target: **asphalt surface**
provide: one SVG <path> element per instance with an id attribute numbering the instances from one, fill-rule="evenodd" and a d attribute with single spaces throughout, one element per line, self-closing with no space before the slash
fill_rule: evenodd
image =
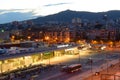
<path id="1" fill-rule="evenodd" d="M 112 60 L 120 58 L 120 53 L 116 52 L 103 51 L 99 52 L 98 51 L 94 51 L 90 52 L 88 55 L 84 56 L 80 56 L 79 58 L 79 55 L 74 55 L 77 57 L 73 58 L 72 58 L 67 61 L 61 61 L 59 65 L 59 62 L 55 65 L 51 67 L 47 68 L 38 68 L 37 71 L 33 71 L 24 75 L 24 77 L 20 77 L 22 76 L 14 78 L 12 79 L 14 80 L 30 80 L 31 78 L 35 78 L 32 80 L 66 80 L 74 76 L 80 75 L 81 74 L 87 71 L 92 70 L 90 71 L 94 70 L 94 67 L 98 67 L 103 64 L 106 63 L 110 64 L 109 63 L 109 61 L 113 61 Z M 80 71 L 68 74 L 69 73 L 60 72 L 61 67 L 62 65 L 75 64 L 73 63 L 78 63 L 82 64 L 82 70 Z M 92 59 L 93 63 L 92 61 L 92 66 L 91 63 L 89 63 L 89 59 Z M 67 55 L 70 56 L 72 55 Z"/>
<path id="2" fill-rule="evenodd" d="M 69 73 L 63 73 L 59 75 L 49 79 L 47 80 L 66 80 L 74 76 L 82 74 L 84 72 L 89 71 L 87 70 L 92 70 L 95 68 L 93 67 L 98 67 L 103 64 L 105 63 L 109 64 L 109 61 L 111 61 L 115 59 L 119 58 L 119 53 L 110 53 L 109 55 L 109 52 L 107 52 L 103 54 L 102 52 L 98 53 L 99 52 L 95 53 L 97 52 L 93 53 L 90 53 L 92 54 L 86 57 L 82 57 L 80 61 L 80 62 L 82 65 L 83 66 L 82 71 L 80 71 L 68 74 Z M 91 64 L 87 63 L 87 61 L 90 57 L 93 61 L 92 65 L 92 69 L 91 67 Z M 40 78 L 36 80 L 42 80 Z"/>

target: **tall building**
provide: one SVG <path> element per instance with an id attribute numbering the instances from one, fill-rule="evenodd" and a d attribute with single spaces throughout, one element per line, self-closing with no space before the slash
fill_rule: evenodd
<path id="1" fill-rule="evenodd" d="M 68 28 L 65 26 L 52 26 L 48 28 L 45 30 L 44 36 L 44 40 L 47 41 L 51 43 L 58 42 L 69 42 L 70 40 L 70 35 L 69 28 Z"/>
<path id="2" fill-rule="evenodd" d="M 0 32 L 0 39 L 5 40 L 9 40 L 10 38 L 10 32 L 8 31 L 3 31 L 5 32 Z"/>
<path id="3" fill-rule="evenodd" d="M 79 18 L 73 18 L 72 21 L 72 23 L 82 23 L 81 19 Z"/>

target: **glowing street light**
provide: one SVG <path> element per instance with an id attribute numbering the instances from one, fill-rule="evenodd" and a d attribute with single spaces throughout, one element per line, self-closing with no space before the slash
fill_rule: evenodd
<path id="1" fill-rule="evenodd" d="M 114 46 L 113 45 L 113 42 L 111 40 L 109 43 L 110 47 Z"/>
<path id="2" fill-rule="evenodd" d="M 31 38 L 31 36 L 26 37 L 28 38 L 29 41 Z"/>
<path id="3" fill-rule="evenodd" d="M 13 34 L 11 37 L 11 38 L 12 43 L 15 39 L 15 36 Z"/>
<path id="4" fill-rule="evenodd" d="M 47 43 L 48 45 L 49 43 L 50 37 L 49 36 L 45 36 L 45 40 Z"/>
<path id="5" fill-rule="evenodd" d="M 65 41 L 66 43 L 70 41 L 70 38 L 66 38 Z"/>
<path id="6" fill-rule="evenodd" d="M 45 40 L 49 40 L 50 39 L 48 35 L 47 37 L 46 35 Z"/>
<path id="7" fill-rule="evenodd" d="M 12 38 L 13 39 L 16 37 L 13 35 Z"/>
<path id="8" fill-rule="evenodd" d="M 95 40 L 92 41 L 93 44 L 97 44 L 98 42 Z"/>

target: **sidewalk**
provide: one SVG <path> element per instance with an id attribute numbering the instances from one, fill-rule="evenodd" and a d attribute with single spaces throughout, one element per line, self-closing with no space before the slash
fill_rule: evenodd
<path id="1" fill-rule="evenodd" d="M 99 79 L 92 79 L 93 78 L 92 75 L 94 75 L 95 74 L 95 72 L 100 72 L 103 71 L 103 70 L 106 71 L 107 68 L 107 65 L 108 65 L 108 69 L 111 66 L 111 64 L 115 65 L 116 64 L 120 61 L 117 59 L 117 60 L 114 60 L 110 62 L 108 64 L 106 63 L 98 67 L 94 67 L 94 69 L 92 71 L 90 70 L 79 75 L 76 76 L 73 76 L 72 78 L 66 80 L 99 80 Z M 91 76 L 91 77 L 90 76 Z"/>

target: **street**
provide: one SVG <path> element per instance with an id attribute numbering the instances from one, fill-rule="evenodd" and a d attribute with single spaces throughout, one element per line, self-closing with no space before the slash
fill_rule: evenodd
<path id="1" fill-rule="evenodd" d="M 104 69 L 105 69 L 105 71 L 109 70 L 111 69 L 107 69 L 111 64 L 111 62 L 117 59 L 119 59 L 120 56 L 119 52 L 100 51 L 100 52 L 96 50 L 88 50 L 84 51 L 81 51 L 79 54 L 75 55 L 64 55 L 59 57 L 55 57 L 50 59 L 47 59 L 40 62 L 43 63 L 47 63 L 53 66 L 48 67 L 50 66 L 42 67 L 40 69 L 39 65 L 35 70 L 36 71 L 29 72 L 31 73 L 24 74 L 24 77 L 17 77 L 14 79 L 12 80 L 27 80 L 31 78 L 33 78 L 35 80 L 75 80 L 75 78 L 79 80 L 85 80 L 83 79 L 87 80 L 91 79 L 91 75 L 98 71 L 98 69 L 99 67 L 99 70 Z M 67 74 L 69 73 L 60 72 L 60 70 L 63 65 L 76 64 L 76 63 L 80 63 L 82 66 L 82 70 L 80 71 L 75 72 L 71 73 Z M 92 63 L 89 61 L 92 60 Z"/>
<path id="2" fill-rule="evenodd" d="M 44 76 L 40 75 L 34 79 L 39 80 L 47 80 L 47 79 L 50 80 L 66 80 L 74 76 L 80 75 L 81 74 L 90 70 L 95 70 L 93 69 L 96 67 L 98 67 L 104 63 L 107 63 L 106 68 L 108 64 L 109 65 L 110 65 L 109 62 L 115 59 L 118 59 L 119 58 L 118 54 L 119 56 L 119 53 L 112 53 L 106 52 L 104 51 L 99 53 L 95 51 L 91 52 L 90 53 L 83 56 L 82 54 L 80 58 L 80 62 L 79 62 L 79 58 L 78 55 L 75 55 L 73 59 L 73 56 L 74 55 L 69 55 L 70 58 L 72 56 L 72 59 L 71 59 L 67 61 L 63 61 L 62 59 L 61 64 L 63 64 L 64 65 L 76 63 L 80 63 L 82 64 L 82 71 L 75 72 L 70 74 L 64 73 L 59 72 L 61 71 L 57 71 L 56 73 L 52 71 L 56 71 L 55 70 L 51 71 L 49 71 L 51 72 L 46 74 L 47 77 L 48 78 L 44 78 L 42 77 Z M 91 65 L 87 62 L 89 58 L 93 60 L 92 67 L 92 69 L 91 69 Z M 47 74 L 51 74 L 52 76 L 52 77 L 50 77 L 52 79 L 49 79 L 49 76 L 47 76 Z M 54 74 L 56 75 L 54 76 L 53 77 Z M 84 77 L 86 77 L 85 74 Z M 51 62 L 52 64 L 52 61 Z"/>

